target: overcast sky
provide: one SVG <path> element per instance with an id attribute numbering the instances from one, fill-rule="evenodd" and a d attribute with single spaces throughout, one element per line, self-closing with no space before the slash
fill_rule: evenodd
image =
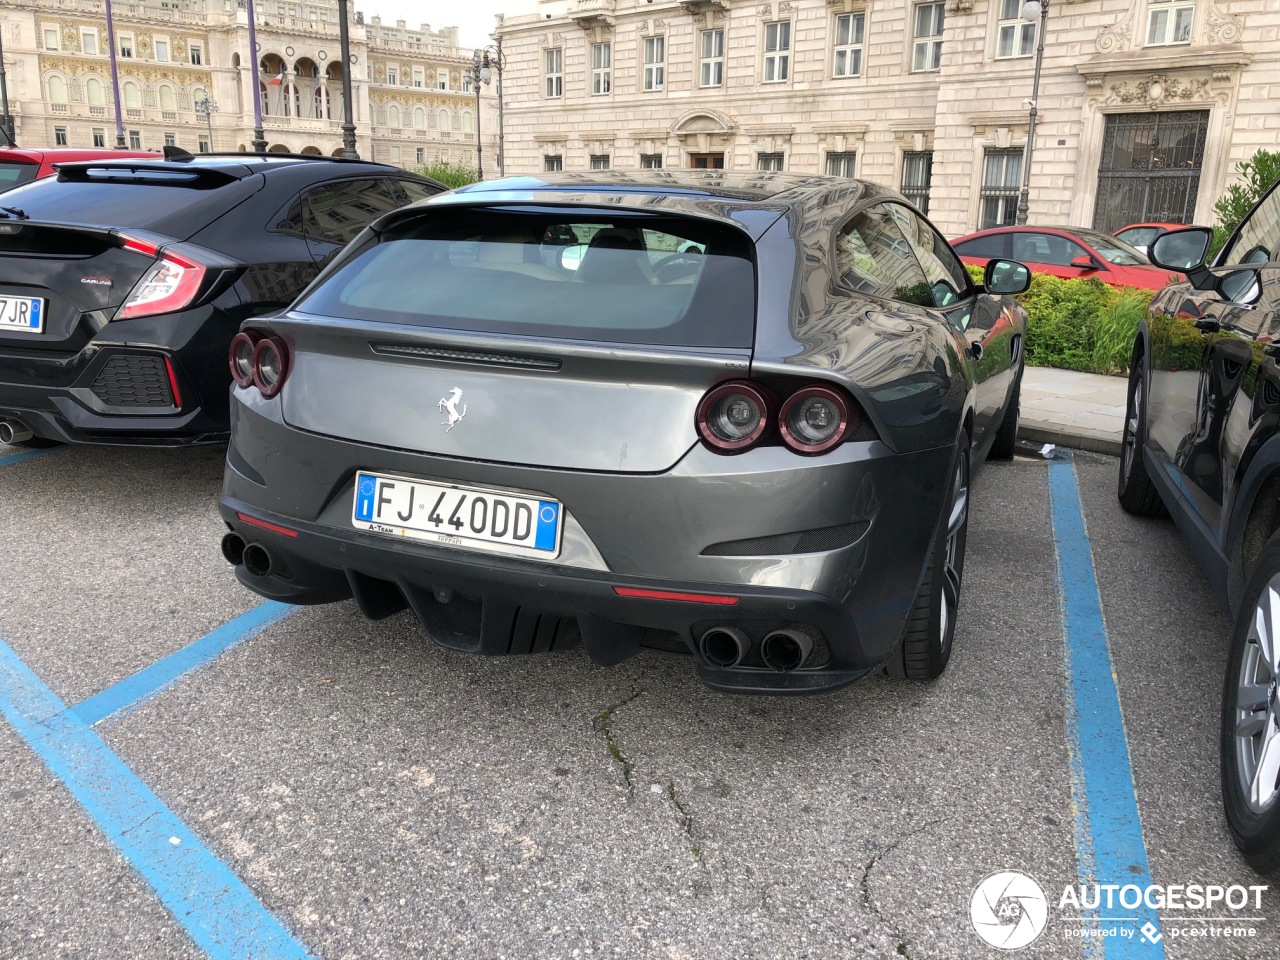
<path id="1" fill-rule="evenodd" d="M 460 44 L 465 50 L 487 45 L 495 24 L 494 15 L 500 12 L 511 13 L 527 4 L 522 0 L 355 0 L 354 6 L 369 18 L 376 15 L 381 16 L 384 23 L 392 23 L 403 18 L 411 28 L 427 22 L 434 29 L 457 25 L 460 30 Z"/>

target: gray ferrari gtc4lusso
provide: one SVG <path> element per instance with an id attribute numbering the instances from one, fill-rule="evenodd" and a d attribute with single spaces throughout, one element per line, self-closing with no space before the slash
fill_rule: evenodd
<path id="1" fill-rule="evenodd" d="M 1027 317 L 1011 298 L 1030 282 L 1022 264 L 993 260 L 980 287 L 925 218 L 894 192 L 853 179 L 716 173 L 591 174 L 490 181 L 407 207 L 375 221 L 282 315 L 247 322 L 232 347 L 232 432 L 220 510 L 229 528 L 222 547 L 242 583 L 263 596 L 305 605 L 353 598 L 366 617 L 381 618 L 409 607 L 438 643 L 483 655 L 534 653 L 582 645 L 596 662 L 615 663 L 645 647 L 692 654 L 703 682 L 733 692 L 802 693 L 838 688 L 882 667 L 899 676 L 932 680 L 950 658 L 963 569 L 971 468 L 986 455 L 1012 456 Z"/>

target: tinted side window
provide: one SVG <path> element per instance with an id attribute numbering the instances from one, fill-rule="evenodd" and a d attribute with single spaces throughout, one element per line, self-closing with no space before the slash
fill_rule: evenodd
<path id="1" fill-rule="evenodd" d="M 970 286 L 968 276 L 963 266 L 950 247 L 928 222 L 913 211 L 899 204 L 889 204 L 889 212 L 899 226 L 923 269 L 933 294 L 934 305 L 940 307 L 949 306 L 967 297 Z"/>
<path id="2" fill-rule="evenodd" d="M 1088 255 L 1087 251 L 1079 245 L 1063 237 L 1051 234 L 1027 233 L 1013 233 L 1012 256 L 1015 260 L 1062 266 L 1069 266 L 1073 258 Z"/>
<path id="3" fill-rule="evenodd" d="M 302 198 L 297 198 L 287 207 L 284 213 L 271 228 L 275 231 L 289 233 L 301 236 L 304 231 L 304 206 Z"/>
<path id="4" fill-rule="evenodd" d="M 928 282 L 907 241 L 885 205 L 878 204 L 854 215 L 838 232 L 835 244 L 835 276 L 841 285 L 852 290 L 878 297 L 929 306 L 934 305 Z"/>
<path id="5" fill-rule="evenodd" d="M 307 238 L 335 244 L 346 244 L 374 219 L 403 205 L 387 181 L 379 179 L 366 179 L 327 184 L 313 189 L 308 193 L 305 214 L 306 232 Z"/>
<path id="6" fill-rule="evenodd" d="M 1009 258 L 1009 238 L 1007 234 L 996 234 L 976 238 L 955 244 L 953 248 L 958 255 L 976 258 Z"/>
<path id="7" fill-rule="evenodd" d="M 1270 192 L 1255 208 L 1241 226 L 1234 240 L 1224 252 L 1219 263 L 1257 263 L 1280 260 L 1280 189 L 1273 187 Z"/>
<path id="8" fill-rule="evenodd" d="M 393 192 L 404 197 L 400 203 L 403 205 L 433 196 L 440 192 L 437 188 L 414 180 L 390 180 Z"/>

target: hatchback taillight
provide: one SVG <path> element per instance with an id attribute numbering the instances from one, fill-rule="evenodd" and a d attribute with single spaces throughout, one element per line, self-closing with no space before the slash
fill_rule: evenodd
<path id="1" fill-rule="evenodd" d="M 123 235 L 120 241 L 125 248 L 144 255 L 161 257 L 142 276 L 123 303 L 115 319 L 129 319 L 173 312 L 186 308 L 195 300 L 205 278 L 206 266 L 190 258 L 168 251 L 160 254 L 156 244 Z"/>
<path id="2" fill-rule="evenodd" d="M 700 435 L 712 448 L 722 452 L 737 452 L 754 445 L 766 432 L 772 410 L 772 399 L 760 386 L 744 381 L 735 381 L 717 386 L 704 397 L 697 410 L 697 424 Z"/>
<path id="3" fill-rule="evenodd" d="M 832 448 L 842 441 L 851 428 L 856 428 L 857 424 L 852 418 L 850 406 L 839 392 L 829 387 L 815 385 L 803 388 L 790 396 L 784 404 L 779 416 L 779 429 L 786 445 L 797 452 L 808 454 L 819 453 Z"/>
<path id="4" fill-rule="evenodd" d="M 255 386 L 265 398 L 272 398 L 279 393 L 288 375 L 290 367 L 290 355 L 286 343 L 279 337 L 245 331 L 237 334 L 230 345 L 229 364 L 232 376 L 238 386 L 244 388 Z"/>
<path id="5" fill-rule="evenodd" d="M 700 402 L 696 415 L 697 429 L 704 442 L 714 451 L 726 454 L 740 453 L 762 444 L 782 444 L 798 454 L 815 455 L 833 449 L 858 431 L 862 423 L 862 416 L 857 404 L 840 389 L 832 385 L 814 383 L 793 385 L 779 384 L 783 400 L 780 404 L 771 386 L 749 381 L 732 381 L 713 388 Z"/>

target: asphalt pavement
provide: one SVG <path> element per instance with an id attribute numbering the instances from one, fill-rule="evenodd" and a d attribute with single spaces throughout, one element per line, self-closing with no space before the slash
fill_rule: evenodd
<path id="1" fill-rule="evenodd" d="M 1018 957 L 1103 956 L 1072 934 L 1057 897 L 1082 879 L 1082 836 L 1102 858 L 1108 840 L 1082 819 L 1080 784 L 1090 763 L 1075 731 L 1080 692 L 1062 609 L 1082 586 L 1062 580 L 1050 500 L 1051 476 L 1077 490 L 1122 720 L 1103 735 L 1128 751 L 1136 834 L 1156 884 L 1263 884 L 1233 852 L 1218 803 L 1216 720 L 1229 624 L 1170 521 L 1129 518 L 1114 502 L 1115 460 L 1081 452 L 1068 462 L 1023 457 L 976 475 L 957 651 L 944 678 L 929 686 L 876 678 L 835 694 L 810 699 L 734 698 L 701 687 L 687 658 L 649 652 L 608 670 L 592 666 L 580 650 L 538 657 L 481 660 L 438 648 L 407 613 L 371 624 L 348 603 L 291 611 L 207 663 L 190 661 L 148 697 L 59 728 L 60 706 L 0 723 L 0 958 L 217 957 L 193 942 L 194 917 L 202 912 L 277 923 L 314 958 L 939 958 L 1007 956 L 979 939 L 970 920 L 974 886 L 994 871 L 1020 870 L 1037 879 L 1051 900 L 1045 932 Z M 218 555 L 221 450 L 167 451 L 64 448 L 34 458 L 0 446 L 0 637 L 53 704 L 79 705 L 155 663 L 171 663 L 220 626 L 260 608 Z M 164 824 L 160 845 L 208 850 L 250 899 L 175 909 L 172 877 L 148 875 L 129 829 L 113 827 L 99 781 L 77 788 L 77 754 L 64 769 L 48 757 L 63 737 L 110 763 L 100 781 L 147 794 L 136 833 Z M 1280 928 L 1280 895 L 1263 892 L 1249 938 L 1178 935 L 1180 915 L 1162 912 L 1163 942 L 1114 957 L 1271 958 Z"/>

